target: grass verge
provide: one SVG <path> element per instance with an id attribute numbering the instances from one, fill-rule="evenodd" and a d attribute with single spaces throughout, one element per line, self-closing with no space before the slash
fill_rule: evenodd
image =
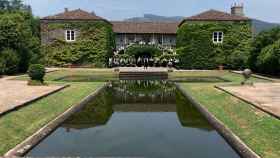
<path id="1" fill-rule="evenodd" d="M 90 81 L 99 81 L 116 80 L 114 79 L 118 78 L 118 73 L 113 71 L 110 69 L 66 69 L 61 69 L 61 70 L 48 73 L 46 75 L 44 79 L 44 80 L 49 81 L 59 81 L 66 82 L 71 81 L 75 82 L 78 81 L 83 80 L 83 82 Z M 29 78 L 27 75 L 23 75 L 15 78 L 13 79 L 20 80 L 29 80 Z M 67 79 L 62 79 L 65 78 Z"/>
<path id="2" fill-rule="evenodd" d="M 194 99 L 204 106 L 238 136 L 253 150 L 259 155 L 264 158 L 280 158 L 280 133 L 279 135 L 280 127 L 280 121 L 277 119 L 265 113 L 242 101 L 213 87 L 216 85 L 212 83 L 180 83 L 182 87 L 192 95 Z M 229 84 L 239 84 L 242 80 L 242 76 L 237 74 L 222 72 L 219 76 L 232 81 L 233 82 Z M 256 82 L 268 82 L 260 79 L 253 78 L 252 80 Z M 191 74 L 185 74 L 185 76 L 191 76 Z M 180 76 L 184 76 L 182 73 Z"/>
<path id="3" fill-rule="evenodd" d="M 82 83 L 67 83 L 72 85 L 71 86 L 47 97 L 33 103 L 16 111 L 14 111 L 0 117 L 0 155 L 3 155 L 9 150 L 37 131 L 43 126 L 65 111 L 73 105 L 78 103 L 84 98 L 104 84 L 103 82 L 84 82 Z"/>

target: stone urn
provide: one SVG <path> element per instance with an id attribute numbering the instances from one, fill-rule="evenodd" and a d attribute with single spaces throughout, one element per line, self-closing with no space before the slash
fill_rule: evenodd
<path id="1" fill-rule="evenodd" d="M 252 74 L 252 71 L 250 69 L 246 69 L 242 72 L 243 78 L 244 76 L 244 81 L 240 83 L 243 85 L 245 85 L 247 81 L 251 78 Z"/>

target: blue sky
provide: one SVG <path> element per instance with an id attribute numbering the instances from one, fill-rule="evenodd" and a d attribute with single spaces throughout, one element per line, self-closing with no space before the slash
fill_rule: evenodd
<path id="1" fill-rule="evenodd" d="M 121 20 L 126 18 L 139 16 L 143 16 L 143 14 L 148 13 L 166 16 L 190 16 L 201 12 L 210 9 L 215 9 L 230 12 L 230 6 L 235 2 L 240 3 L 244 3 L 245 7 L 245 13 L 248 17 L 255 18 L 266 21 L 271 22 L 275 22 L 280 23 L 280 0 L 23 0 L 26 4 L 30 4 L 32 6 L 34 14 L 41 17 L 55 14 L 63 11 L 66 7 L 71 10 L 80 8 L 87 11 L 94 11 L 98 15 L 103 17 L 109 20 Z"/>

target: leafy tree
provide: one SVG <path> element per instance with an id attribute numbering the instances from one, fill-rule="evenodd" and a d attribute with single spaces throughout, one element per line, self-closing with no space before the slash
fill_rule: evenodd
<path id="1" fill-rule="evenodd" d="M 0 3 L 0 8 L 1 12 L 9 8 L 9 1 L 7 0 L 1 0 Z"/>
<path id="2" fill-rule="evenodd" d="M 257 60 L 256 65 L 259 71 L 263 73 L 275 75 L 280 75 L 280 38 L 279 40 L 270 45 L 266 46 L 268 47 L 263 48 L 261 52 L 257 58 Z"/>
<path id="3" fill-rule="evenodd" d="M 0 65 L 2 66 L 0 66 L 2 70 L 0 70 L 2 73 L 7 74 L 13 74 L 17 72 L 19 68 L 19 64 L 20 60 L 17 52 L 11 49 L 5 49 L 1 52 L 0 57 Z"/>
<path id="4" fill-rule="evenodd" d="M 29 22 L 23 14 L 24 13 L 5 13 L 0 16 L 0 52 L 7 48 L 14 50 L 15 50 L 20 60 L 18 66 L 20 72 L 24 72 L 27 70 L 29 62 L 31 57 L 33 53 L 38 53 L 40 45 L 39 40 L 37 37 L 33 35 L 32 29 Z"/>
<path id="5" fill-rule="evenodd" d="M 23 4 L 22 0 L 1 0 L 0 3 L 0 8 L 1 12 L 13 12 L 22 10 L 26 10 L 31 8 L 30 6 L 26 5 Z"/>
<path id="6" fill-rule="evenodd" d="M 162 51 L 158 48 L 154 46 L 146 45 L 141 45 L 135 44 L 131 46 L 126 49 L 125 52 L 127 54 L 130 56 L 133 56 L 137 58 L 140 57 L 144 56 L 153 57 L 158 56 L 160 55 Z"/>
<path id="7" fill-rule="evenodd" d="M 262 49 L 272 44 L 276 41 L 280 39 L 280 27 L 277 27 L 270 30 L 264 31 L 258 34 L 256 38 L 254 40 L 252 44 L 252 48 L 250 54 L 249 61 L 249 65 L 251 69 L 255 71 L 259 71 L 259 66 L 261 65 L 257 66 L 257 61 L 258 57 L 262 51 Z"/>
<path id="8" fill-rule="evenodd" d="M 22 2 L 22 0 L 10 0 L 10 8 L 8 9 L 13 10 L 19 10 L 23 8 L 24 6 Z"/>
<path id="9" fill-rule="evenodd" d="M 40 40 L 39 42 L 40 32 L 39 19 L 34 17 L 32 14 L 32 10 L 30 6 L 23 4 L 22 0 L 0 0 L 0 15 L 1 13 L 0 20 L 0 52 L 7 49 L 13 50 L 16 54 L 19 60 L 16 66 L 18 71 L 22 72 L 26 71 L 30 62 L 31 58 L 34 58 L 32 61 L 37 60 L 33 56 L 38 56 L 40 48 Z M 7 60 L 6 58 L 1 60 Z M 2 62 L 8 62 L 6 61 L 2 61 Z"/>

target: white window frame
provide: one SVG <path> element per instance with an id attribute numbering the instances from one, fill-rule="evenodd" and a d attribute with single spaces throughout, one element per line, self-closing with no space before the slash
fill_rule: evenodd
<path id="1" fill-rule="evenodd" d="M 224 33 L 221 31 L 217 31 L 213 32 L 213 33 L 212 37 L 213 35 L 212 40 L 214 44 L 219 44 L 223 43 L 224 37 Z"/>
<path id="2" fill-rule="evenodd" d="M 74 30 L 66 30 L 65 33 L 65 38 L 66 42 L 72 42 L 76 41 L 76 31 Z"/>

